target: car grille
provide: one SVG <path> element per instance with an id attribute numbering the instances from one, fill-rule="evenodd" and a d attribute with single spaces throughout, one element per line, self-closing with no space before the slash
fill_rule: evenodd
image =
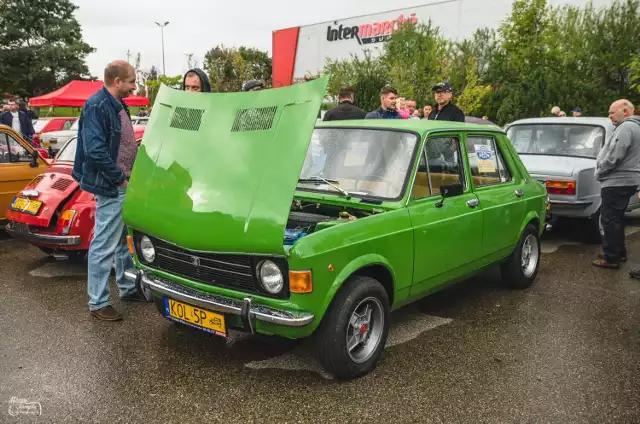
<path id="1" fill-rule="evenodd" d="M 270 296 L 261 287 L 254 272 L 256 261 L 249 255 L 222 254 L 187 250 L 151 236 L 146 235 L 151 239 L 156 251 L 156 257 L 153 263 L 146 263 L 141 255 L 139 258 L 144 264 L 152 268 L 201 283 L 213 286 L 217 286 Z M 143 234 L 135 232 L 134 237 L 137 250 Z M 275 297 L 284 297 L 284 294 Z M 287 275 L 284 269 L 283 273 Z"/>

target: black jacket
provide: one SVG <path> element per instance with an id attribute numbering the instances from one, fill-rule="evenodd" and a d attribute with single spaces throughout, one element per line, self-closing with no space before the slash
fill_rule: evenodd
<path id="1" fill-rule="evenodd" d="M 465 122 L 465 116 L 461 109 L 451 103 L 449 103 L 439 112 L 436 106 L 433 110 L 427 119 L 432 120 L 454 121 L 461 122 Z"/>
<path id="2" fill-rule="evenodd" d="M 204 71 L 198 68 L 193 68 L 186 72 L 183 78 L 182 86 L 182 90 L 186 89 L 185 88 L 185 84 L 186 76 L 189 72 L 193 72 L 197 74 L 199 77 L 201 82 L 202 88 L 202 92 L 210 92 L 212 91 L 210 82 L 208 77 Z"/>
<path id="3" fill-rule="evenodd" d="M 26 113 L 18 110 L 18 114 L 21 128 L 21 135 L 27 140 L 31 141 L 35 132 L 31 120 Z M 0 124 L 3 124 L 12 127 L 13 117 L 11 112 L 5 112 L 0 115 Z"/>
<path id="4" fill-rule="evenodd" d="M 354 105 L 349 101 L 343 101 L 337 106 L 333 108 L 326 112 L 324 116 L 323 121 L 350 120 L 356 120 L 365 118 L 366 112 Z"/>

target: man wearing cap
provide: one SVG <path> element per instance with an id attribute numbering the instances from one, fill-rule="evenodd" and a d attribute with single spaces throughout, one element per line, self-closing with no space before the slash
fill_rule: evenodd
<path id="1" fill-rule="evenodd" d="M 571 112 L 573 117 L 581 117 L 582 115 L 582 111 L 580 107 L 575 107 Z"/>
<path id="2" fill-rule="evenodd" d="M 434 96 L 436 103 L 436 107 L 429 116 L 428 120 L 439 120 L 450 121 L 465 122 L 464 112 L 452 103 L 451 102 L 453 96 L 451 84 L 445 82 L 441 82 L 432 87 L 432 92 L 434 92 Z"/>

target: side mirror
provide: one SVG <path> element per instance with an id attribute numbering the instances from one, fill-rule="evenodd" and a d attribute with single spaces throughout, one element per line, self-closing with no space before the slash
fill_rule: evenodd
<path id="1" fill-rule="evenodd" d="M 32 150 L 31 155 L 30 167 L 34 168 L 38 167 L 38 153 L 36 149 Z"/>
<path id="2" fill-rule="evenodd" d="M 442 197 L 442 199 L 434 205 L 438 208 L 442 207 L 446 198 L 451 197 L 462 195 L 464 192 L 464 188 L 462 184 L 453 184 L 449 185 L 444 185 L 440 186 L 440 190 Z"/>

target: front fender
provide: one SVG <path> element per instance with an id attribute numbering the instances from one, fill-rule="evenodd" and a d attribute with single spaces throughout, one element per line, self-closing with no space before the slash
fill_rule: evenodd
<path id="1" fill-rule="evenodd" d="M 392 281 L 396 282 L 396 273 L 387 258 L 378 254 L 367 254 L 356 258 L 347 264 L 339 273 L 326 293 L 323 303 L 322 309 L 325 313 L 329 306 L 338 291 L 349 278 L 359 270 L 367 266 L 374 265 L 382 265 L 389 271 L 392 277 Z"/>
<path id="2" fill-rule="evenodd" d="M 532 210 L 527 213 L 521 225 L 520 229 L 514 242 L 514 245 L 518 243 L 519 239 L 526 226 L 533 220 L 537 220 L 539 224 L 538 229 L 538 235 L 541 236 L 544 231 L 545 223 L 545 219 L 540 217 L 540 214 L 536 211 Z"/>

